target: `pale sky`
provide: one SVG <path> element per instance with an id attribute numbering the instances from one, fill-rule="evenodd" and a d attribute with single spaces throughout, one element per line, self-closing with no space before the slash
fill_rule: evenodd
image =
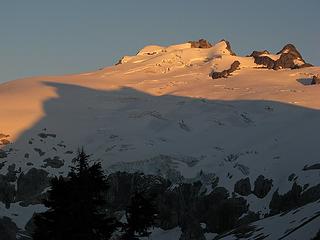
<path id="1" fill-rule="evenodd" d="M 267 49 L 276 52 L 289 42 L 295 44 L 306 60 L 316 65 L 320 65 L 320 13 L 320 0 L 301 1 L 293 0 L 272 0 L 264 1 L 250 0 L 236 1 L 225 0 L 221 1 L 207 0 L 163 0 L 159 1 L 151 0 L 42 0 L 1 0 L 0 15 L 0 82 L 28 76 L 74 73 L 93 70 L 116 63 L 120 56 L 134 54 L 143 46 L 151 44 L 167 45 L 205 38 L 214 43 L 224 38 L 230 41 L 233 49 L 237 54 L 244 55 L 249 54 L 254 50 Z"/>

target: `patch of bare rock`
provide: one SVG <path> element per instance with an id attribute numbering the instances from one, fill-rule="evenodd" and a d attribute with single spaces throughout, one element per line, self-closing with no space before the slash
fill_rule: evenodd
<path id="1" fill-rule="evenodd" d="M 265 68 L 276 70 L 283 69 L 294 69 L 308 67 L 313 66 L 304 60 L 302 56 L 293 44 L 288 44 L 281 48 L 283 49 L 276 54 L 281 56 L 276 60 L 274 60 L 266 54 L 270 54 L 267 50 L 261 51 L 253 51 L 251 55 L 250 56 L 254 58 L 255 63 L 259 65 L 264 65 Z"/>
<path id="2" fill-rule="evenodd" d="M 210 74 L 213 79 L 224 78 L 226 78 L 230 76 L 231 74 L 232 73 L 238 69 L 239 69 L 240 63 L 239 61 L 234 61 L 231 65 L 229 69 L 224 70 L 221 72 L 216 72 L 214 71 Z"/>
<path id="3" fill-rule="evenodd" d="M 204 39 L 200 39 L 197 41 L 189 41 L 190 45 L 191 43 L 191 48 L 211 48 L 212 46 L 212 44 L 208 41 Z"/>
<path id="4" fill-rule="evenodd" d="M 312 78 L 311 85 L 319 85 L 320 83 L 320 75 L 314 75 Z"/>
<path id="5" fill-rule="evenodd" d="M 6 145 L 10 144 L 10 141 L 7 139 L 11 136 L 3 133 L 0 133 L 0 147 L 2 145 Z"/>

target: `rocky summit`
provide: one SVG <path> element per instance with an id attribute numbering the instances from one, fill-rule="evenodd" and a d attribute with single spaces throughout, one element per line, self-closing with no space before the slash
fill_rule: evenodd
<path id="1" fill-rule="evenodd" d="M 291 44 L 287 44 L 276 55 L 271 56 L 269 52 L 267 50 L 261 51 L 253 51 L 251 55 L 249 55 L 255 59 L 255 63 L 262 65 L 264 65 L 266 68 L 271 69 L 277 70 L 287 68 L 293 69 L 298 68 L 309 67 L 313 66 L 310 64 L 305 62 L 301 55 L 298 51 L 295 46 Z"/>

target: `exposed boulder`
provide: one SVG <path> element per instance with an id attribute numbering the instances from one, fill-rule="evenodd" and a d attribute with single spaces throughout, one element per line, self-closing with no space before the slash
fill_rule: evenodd
<path id="1" fill-rule="evenodd" d="M 312 78 L 311 85 L 319 85 L 320 83 L 320 75 L 314 75 Z"/>
<path id="2" fill-rule="evenodd" d="M 189 41 L 190 44 L 191 42 L 191 48 L 211 48 L 212 46 L 212 44 L 211 43 L 204 39 L 200 39 L 197 41 Z"/>
<path id="3" fill-rule="evenodd" d="M 250 180 L 248 177 L 244 179 L 241 179 L 235 183 L 234 189 L 234 193 L 235 192 L 243 196 L 249 196 L 247 195 L 251 194 L 251 187 Z"/>
<path id="4" fill-rule="evenodd" d="M 253 193 L 254 194 L 259 198 L 263 198 L 268 194 L 271 189 L 273 185 L 272 182 L 274 182 L 270 179 L 266 179 L 263 175 L 259 175 L 254 184 L 254 188 Z"/>
<path id="5" fill-rule="evenodd" d="M 3 240 L 16 240 L 16 235 L 18 231 L 18 227 L 16 225 L 10 218 L 6 217 L 2 217 L 1 219 L 0 217 L 0 239 Z"/>
<path id="6" fill-rule="evenodd" d="M 14 200 L 16 194 L 15 185 L 10 183 L 8 180 L 7 176 L 1 175 L 0 176 L 0 201 L 4 203 L 6 207 L 6 208 L 10 208 L 10 204 L 15 201 Z"/>
<path id="7" fill-rule="evenodd" d="M 229 69 L 225 70 L 224 70 L 221 72 L 214 72 L 214 70 L 211 74 L 211 77 L 214 79 L 222 78 L 226 78 L 231 75 L 231 73 L 235 71 L 239 68 L 240 64 L 240 62 L 238 61 L 234 61 L 231 65 Z"/>
<path id="8" fill-rule="evenodd" d="M 40 197 L 45 188 L 49 187 L 49 181 L 48 172 L 45 171 L 41 169 L 32 168 L 25 174 L 23 173 L 22 172 L 18 178 L 17 183 L 17 192 L 16 201 L 23 201 L 23 205 L 38 203 L 40 202 Z"/>

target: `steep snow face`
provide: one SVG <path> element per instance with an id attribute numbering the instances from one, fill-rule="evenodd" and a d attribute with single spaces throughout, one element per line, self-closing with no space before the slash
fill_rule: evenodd
<path id="1" fill-rule="evenodd" d="M 105 68 L 98 71 L 66 76 L 45 76 L 14 81 L 0 85 L 0 174 L 5 175 L 10 165 L 15 164 L 16 174 L 24 173 L 33 168 L 43 169 L 53 175 L 60 174 L 65 175 L 74 153 L 78 146 L 85 146 L 88 152 L 93 154 L 95 159 L 103 160 L 103 166 L 110 171 L 124 170 L 129 172 L 136 171 L 161 175 L 177 182 L 183 178 L 187 181 L 198 179 L 200 171 L 219 180 L 218 184 L 233 192 L 236 181 L 248 177 L 252 186 L 246 199 L 250 205 L 250 210 L 264 214 L 269 213 L 269 205 L 273 194 L 278 188 L 280 194 L 288 192 L 292 185 L 292 180 L 287 180 L 294 174 L 296 183 L 311 187 L 319 183 L 319 171 L 316 166 L 320 163 L 318 150 L 320 111 L 320 85 L 308 85 L 314 75 L 320 74 L 320 67 L 297 69 L 268 70 L 255 63 L 253 57 L 238 56 L 231 54 L 226 41 L 222 41 L 209 48 L 192 48 L 190 42 L 167 47 L 148 46 L 139 51 L 137 55 L 124 57 L 118 65 Z M 272 180 L 271 188 L 262 199 L 251 193 L 254 183 L 260 175 Z M 213 79 L 209 76 L 213 71 L 218 72 L 228 69 L 236 61 L 240 61 L 240 66 L 226 78 Z M 271 58 L 276 60 L 279 56 L 266 53 Z M 5 211 L 5 215 L 15 212 Z"/>

